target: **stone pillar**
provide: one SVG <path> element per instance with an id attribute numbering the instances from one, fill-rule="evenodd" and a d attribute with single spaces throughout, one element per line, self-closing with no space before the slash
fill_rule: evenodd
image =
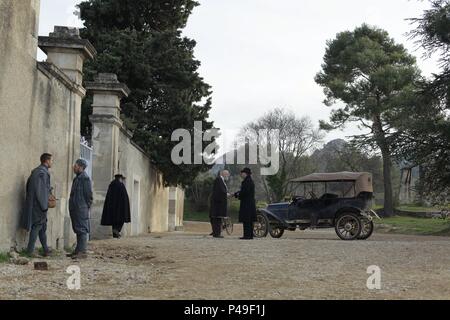
<path id="1" fill-rule="evenodd" d="M 175 231 L 183 231 L 184 229 L 184 209 L 185 195 L 185 191 L 183 188 L 179 187 L 177 189 L 177 205 L 176 218 L 176 222 Z"/>
<path id="2" fill-rule="evenodd" d="M 86 59 L 93 59 L 96 54 L 96 51 L 92 44 L 87 40 L 80 37 L 79 29 L 60 26 L 54 26 L 54 33 L 50 33 L 48 37 L 39 37 L 39 46 L 47 55 L 47 62 L 52 63 L 64 72 L 72 81 L 78 85 L 82 85 L 83 77 L 83 65 Z"/>
<path id="3" fill-rule="evenodd" d="M 169 207 L 168 226 L 169 232 L 175 231 L 176 226 L 177 206 L 177 188 L 173 187 L 171 187 L 169 191 Z"/>
<path id="4" fill-rule="evenodd" d="M 184 205 L 184 190 L 180 187 L 171 187 L 169 191 L 169 206 L 168 227 L 170 232 L 175 231 L 183 231 Z"/>
<path id="5" fill-rule="evenodd" d="M 85 39 L 81 39 L 78 29 L 69 27 L 55 26 L 54 31 L 47 37 L 42 36 L 38 38 L 39 48 L 47 54 L 47 60 L 45 63 L 49 69 L 55 68 L 63 72 L 67 79 L 65 84 L 71 88 L 72 94 L 69 101 L 70 107 L 68 116 L 69 120 L 67 147 L 67 153 L 68 157 L 65 164 L 67 168 L 67 186 L 64 186 L 64 194 L 60 197 L 68 200 L 73 176 L 73 164 L 80 156 L 80 138 L 81 108 L 82 100 L 85 96 L 86 92 L 82 85 L 83 79 L 83 70 L 84 62 L 88 59 L 93 59 L 97 52 L 91 43 Z M 64 246 L 69 247 L 74 238 L 67 207 L 64 219 Z M 67 202 L 64 206 L 68 207 Z"/>
<path id="6" fill-rule="evenodd" d="M 102 239 L 107 237 L 111 237 L 111 228 L 102 227 L 100 224 L 104 202 L 109 185 L 119 168 L 119 135 L 123 124 L 120 118 L 120 102 L 123 97 L 127 97 L 130 92 L 126 85 L 119 83 L 115 74 L 99 74 L 93 82 L 87 82 L 86 87 L 93 95 L 93 113 L 90 118 L 92 125 L 92 138 L 94 154 L 93 157 L 93 165 L 94 203 L 91 213 L 92 234 L 91 235 L 93 239 Z"/>

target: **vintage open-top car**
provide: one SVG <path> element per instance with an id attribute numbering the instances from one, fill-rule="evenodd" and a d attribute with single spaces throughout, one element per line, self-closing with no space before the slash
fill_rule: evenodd
<path id="1" fill-rule="evenodd" d="M 368 173 L 341 172 L 337 173 L 312 174 L 304 177 L 290 181 L 289 187 L 290 201 L 285 203 L 271 204 L 267 208 L 258 210 L 254 231 L 255 237 L 265 237 L 269 234 L 275 238 L 281 238 L 286 230 L 295 231 L 298 227 L 301 231 L 310 228 L 334 228 L 338 236 L 343 240 L 366 240 L 372 235 L 374 227 L 373 218 L 379 216 L 371 209 L 373 194 L 372 175 Z"/>

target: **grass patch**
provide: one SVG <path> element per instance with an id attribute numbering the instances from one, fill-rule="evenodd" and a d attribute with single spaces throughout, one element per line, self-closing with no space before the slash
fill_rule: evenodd
<path id="1" fill-rule="evenodd" d="M 209 214 L 206 212 L 199 212 L 189 209 L 185 209 L 184 216 L 184 220 L 187 221 L 203 222 L 207 222 L 209 219 Z"/>
<path id="2" fill-rule="evenodd" d="M 381 220 L 375 220 L 375 224 L 383 231 L 383 229 L 388 230 L 389 233 L 407 234 L 414 235 L 419 235 L 450 236 L 450 220 L 434 219 L 416 218 L 410 217 L 394 216 L 396 217 L 385 218 Z"/>
<path id="3" fill-rule="evenodd" d="M 382 205 L 373 205 L 372 208 L 372 210 L 376 211 L 377 210 L 383 209 L 385 207 Z"/>
<path id="4" fill-rule="evenodd" d="M 397 207 L 397 210 L 411 212 L 440 212 L 441 210 L 440 208 L 428 207 L 419 206 L 409 205 L 403 205 L 405 206 L 401 206 Z"/>
<path id="5" fill-rule="evenodd" d="M 19 256 L 25 258 L 29 258 L 27 259 L 33 258 L 32 255 L 29 254 L 27 250 L 28 249 L 22 249 L 22 250 L 18 252 Z M 39 248 L 35 253 L 40 255 L 42 256 L 44 252 L 42 248 Z"/>
<path id="6" fill-rule="evenodd" d="M 70 253 L 74 252 L 75 248 L 75 245 L 71 247 L 66 247 L 64 248 L 64 252 L 69 253 Z"/>
<path id="7" fill-rule="evenodd" d="M 10 258 L 9 253 L 0 253 L 0 263 L 5 263 L 9 262 Z"/>
<path id="8" fill-rule="evenodd" d="M 184 220 L 187 221 L 204 222 L 209 221 L 209 213 L 205 211 L 197 211 L 189 200 L 185 200 L 184 205 Z"/>
<path id="9" fill-rule="evenodd" d="M 26 249 L 23 249 L 17 253 L 20 255 L 18 256 L 26 258 L 31 258 L 31 257 L 30 253 L 29 255 Z"/>
<path id="10" fill-rule="evenodd" d="M 442 208 L 440 207 L 429 207 L 414 205 L 410 204 L 412 205 L 401 205 L 396 207 L 396 210 L 402 211 L 415 213 L 424 212 L 440 212 Z M 381 210 L 385 207 L 382 205 L 375 205 L 371 207 L 374 210 Z"/>
<path id="11" fill-rule="evenodd" d="M 206 222 L 210 222 L 209 211 L 199 211 L 195 210 L 189 200 L 186 200 L 184 206 L 184 221 Z M 236 199 L 231 199 L 228 203 L 228 215 L 234 223 L 237 223 L 239 219 L 239 213 L 240 201 Z M 263 202 L 257 202 L 257 208 L 263 208 L 267 206 L 267 204 Z"/>
<path id="12" fill-rule="evenodd" d="M 189 201 L 185 201 L 184 219 L 185 221 L 206 222 L 210 222 L 209 211 L 197 211 Z M 231 216 L 232 221 L 237 222 L 239 217 L 239 201 L 235 200 L 230 200 L 228 206 L 228 216 Z"/>

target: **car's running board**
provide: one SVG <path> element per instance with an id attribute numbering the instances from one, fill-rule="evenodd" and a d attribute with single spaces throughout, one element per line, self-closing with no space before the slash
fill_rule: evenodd
<path id="1" fill-rule="evenodd" d="M 285 221 L 287 225 L 300 224 L 310 224 L 311 222 L 311 220 L 288 220 L 290 221 Z M 319 219 L 318 222 L 318 224 L 329 223 L 333 221 L 330 219 Z"/>

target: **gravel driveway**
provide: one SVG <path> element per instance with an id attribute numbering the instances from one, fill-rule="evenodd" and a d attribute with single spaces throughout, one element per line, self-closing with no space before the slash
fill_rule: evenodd
<path id="1" fill-rule="evenodd" d="M 298 232 L 288 232 L 281 240 L 268 238 L 251 241 L 238 240 L 243 228 L 236 226 L 234 235 L 221 240 L 206 236 L 210 231 L 209 223 L 186 223 L 184 232 L 153 234 L 147 236 L 117 240 L 96 241 L 90 244 L 91 255 L 86 261 L 74 262 L 67 258 L 59 257 L 48 260 L 50 271 L 34 271 L 32 264 L 25 266 L 0 264 L 0 299 L 221 299 L 450 299 L 450 238 L 375 234 L 369 241 L 340 242 L 332 230 Z M 81 291 L 72 291 L 67 288 L 66 282 L 69 276 L 65 270 L 72 265 L 80 266 L 81 273 Z M 366 285 L 368 277 L 367 267 L 377 265 L 381 270 L 381 290 L 369 290 Z"/>

